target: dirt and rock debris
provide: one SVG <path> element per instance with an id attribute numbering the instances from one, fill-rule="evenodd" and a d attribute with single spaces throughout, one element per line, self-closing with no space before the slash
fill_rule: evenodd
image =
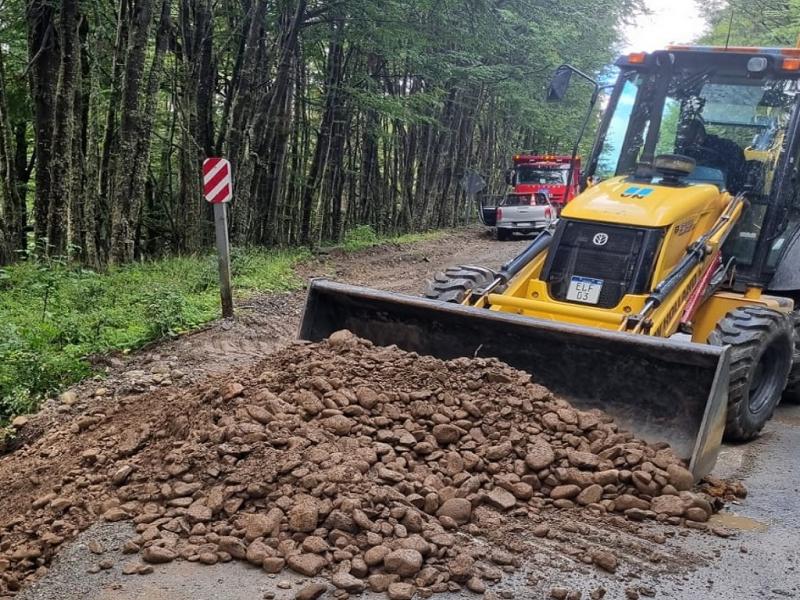
<path id="1" fill-rule="evenodd" d="M 661 524 L 705 529 L 710 515 L 721 507 L 720 495 L 743 492 L 716 480 L 694 491 L 691 473 L 667 446 L 646 443 L 617 428 L 612 419 L 598 411 L 581 412 L 531 380 L 530 376 L 491 359 L 440 360 L 373 345 L 344 331 L 319 344 L 296 343 L 246 371 L 229 373 L 170 396 L 160 391 L 115 400 L 89 410 L 0 460 L 0 596 L 12 596 L 28 581 L 43 575 L 60 545 L 97 521 L 132 521 L 137 534 L 125 544 L 123 574 L 148 574 L 155 565 L 179 559 L 208 564 L 241 559 L 273 574 L 288 569 L 306 576 L 324 575 L 339 599 L 368 589 L 398 600 L 464 589 L 493 596 L 492 587 L 528 559 L 531 541 L 541 549 L 532 560 L 557 556 L 566 570 L 578 564 L 612 574 L 630 564 L 658 566 L 673 558 L 630 541 L 631 534 L 657 544 L 666 541 Z M 316 598 L 328 588 L 315 582 L 298 591 L 297 598 Z M 88 549 L 99 558 L 93 572 L 112 568 L 99 546 Z M 609 543 L 609 527 L 629 537 L 617 547 Z M 553 587 L 551 597 L 578 597 L 573 589 Z"/>

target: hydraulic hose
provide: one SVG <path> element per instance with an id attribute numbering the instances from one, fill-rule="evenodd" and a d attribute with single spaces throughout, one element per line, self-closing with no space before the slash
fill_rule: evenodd
<path id="1" fill-rule="evenodd" d="M 495 278 L 489 285 L 482 289 L 476 291 L 470 298 L 469 303 L 475 306 L 479 301 L 484 300 L 499 287 L 505 285 L 531 261 L 542 252 L 548 248 L 552 241 L 553 235 L 549 230 L 545 230 L 538 235 L 522 252 L 502 265 L 501 269 Z"/>
<path id="2" fill-rule="evenodd" d="M 503 279 L 502 284 L 506 283 L 518 273 L 532 260 L 542 252 L 548 248 L 552 241 L 553 235 L 549 230 L 545 230 L 538 235 L 521 253 L 504 264 L 497 276 Z"/>
<path id="3" fill-rule="evenodd" d="M 648 303 L 653 303 L 655 307 L 659 306 L 681 283 L 688 275 L 707 255 L 707 248 L 703 245 L 696 245 L 686 254 L 678 265 L 658 285 L 648 297 Z"/>

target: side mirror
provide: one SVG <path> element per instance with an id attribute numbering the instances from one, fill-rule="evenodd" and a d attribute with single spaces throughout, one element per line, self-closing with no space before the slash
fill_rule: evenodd
<path id="1" fill-rule="evenodd" d="M 514 169 L 509 168 L 505 172 L 505 181 L 507 185 L 512 186 L 514 185 Z"/>
<path id="2" fill-rule="evenodd" d="M 569 86 L 572 74 L 572 69 L 564 65 L 562 65 L 557 69 L 552 78 L 549 87 L 546 100 L 552 102 L 562 101 L 565 97 Z"/>

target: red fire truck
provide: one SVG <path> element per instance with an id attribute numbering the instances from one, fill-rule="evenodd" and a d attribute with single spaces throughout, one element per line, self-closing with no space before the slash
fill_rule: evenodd
<path id="1" fill-rule="evenodd" d="M 559 209 L 578 194 L 580 182 L 580 156 L 573 160 L 569 155 L 529 154 L 518 154 L 513 157 L 513 168 L 508 171 L 506 175 L 507 183 L 513 186 L 513 194 L 528 194 L 532 196 L 535 192 L 546 191 L 552 204 Z"/>

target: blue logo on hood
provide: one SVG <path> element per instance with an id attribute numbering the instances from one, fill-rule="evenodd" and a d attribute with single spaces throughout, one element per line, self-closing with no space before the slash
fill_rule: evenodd
<path id="1" fill-rule="evenodd" d="M 622 193 L 622 197 L 645 198 L 653 192 L 653 188 L 642 187 L 636 186 L 632 186 L 625 189 Z"/>

